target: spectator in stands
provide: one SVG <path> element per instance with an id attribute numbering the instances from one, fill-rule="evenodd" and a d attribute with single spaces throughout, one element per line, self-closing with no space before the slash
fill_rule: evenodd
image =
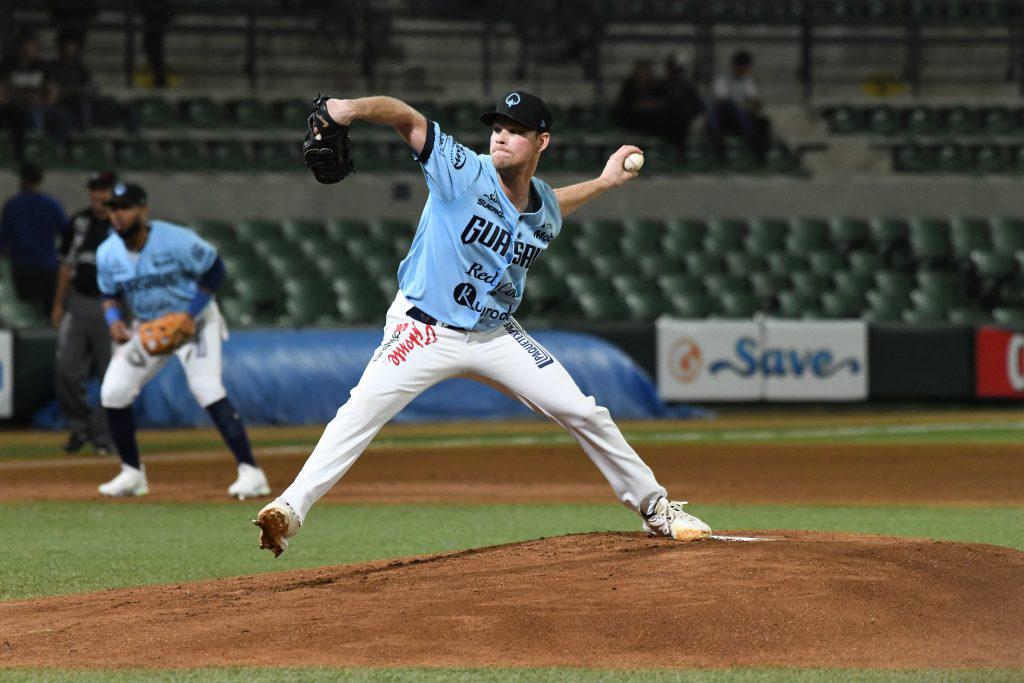
<path id="1" fill-rule="evenodd" d="M 92 88 L 91 74 L 81 59 L 81 40 L 77 32 L 65 31 L 57 34 L 57 41 L 58 58 L 47 65 L 46 74 L 48 81 L 55 86 L 57 94 L 56 106 L 65 112 L 79 130 L 90 128 L 91 119 L 90 96 Z"/>
<path id="2" fill-rule="evenodd" d="M 0 117 L 10 130 L 14 146 L 14 155 L 19 161 L 23 159 L 26 132 L 32 130 L 43 130 L 46 124 L 48 111 L 55 100 L 56 91 L 46 78 L 45 65 L 39 57 L 40 44 L 34 33 L 25 31 L 19 38 L 17 51 L 0 62 Z"/>
<path id="3" fill-rule="evenodd" d="M 635 62 L 632 72 L 622 83 L 612 114 L 614 122 L 621 127 L 644 134 L 660 136 L 665 133 L 666 110 L 668 102 L 663 83 L 655 80 L 652 61 L 648 59 L 642 59 Z"/>
<path id="4" fill-rule="evenodd" d="M 713 87 L 714 104 L 708 118 L 708 128 L 720 151 L 724 149 L 724 137 L 729 136 L 738 136 L 743 138 L 758 157 L 763 160 L 771 140 L 771 122 L 764 114 L 759 92 L 753 77 L 753 57 L 748 51 L 738 51 L 732 56 L 730 70 L 716 78 Z"/>
<path id="5" fill-rule="evenodd" d="M 57 200 L 39 191 L 43 178 L 42 170 L 30 163 L 24 163 L 20 170 L 20 192 L 5 203 L 0 214 L 0 253 L 10 249 L 11 271 L 16 295 L 20 300 L 36 305 L 45 317 L 49 318 L 55 295 L 57 268 L 57 242 L 67 225 L 64 210 Z"/>
<path id="6" fill-rule="evenodd" d="M 665 62 L 665 76 L 662 87 L 666 101 L 666 137 L 676 145 L 681 153 L 685 147 L 693 121 L 704 112 L 705 106 L 695 84 L 691 81 L 687 72 L 688 61 L 682 53 L 677 52 L 667 55 Z"/>

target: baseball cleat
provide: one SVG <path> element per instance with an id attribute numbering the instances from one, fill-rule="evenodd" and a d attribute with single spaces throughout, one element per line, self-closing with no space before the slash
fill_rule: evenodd
<path id="1" fill-rule="evenodd" d="M 229 496 L 242 500 L 269 495 L 271 491 L 267 478 L 261 469 L 241 462 L 238 466 L 238 478 L 229 486 L 228 491 Z"/>
<path id="2" fill-rule="evenodd" d="M 289 540 L 297 534 L 301 526 L 301 522 L 297 515 L 288 503 L 281 501 L 274 501 L 263 508 L 252 522 L 260 528 L 260 549 L 269 549 L 277 557 L 287 549 Z"/>
<path id="3" fill-rule="evenodd" d="M 652 511 L 644 518 L 643 531 L 652 536 L 666 536 L 684 542 L 697 540 L 710 537 L 711 533 L 710 527 L 700 519 L 683 511 L 682 507 L 687 501 L 670 501 L 664 497 L 660 497 L 656 503 Z"/>
<path id="4" fill-rule="evenodd" d="M 99 486 L 98 489 L 101 495 L 111 497 L 123 497 L 142 496 L 148 494 L 148 484 L 145 474 L 144 465 L 137 469 L 122 463 L 121 471 L 114 479 Z"/>

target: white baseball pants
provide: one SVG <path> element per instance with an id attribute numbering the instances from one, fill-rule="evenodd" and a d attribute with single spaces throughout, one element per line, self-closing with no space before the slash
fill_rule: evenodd
<path id="1" fill-rule="evenodd" d="M 463 332 L 417 322 L 405 314 L 412 306 L 400 292 L 388 312 L 383 339 L 348 400 L 325 429 L 321 439 L 292 484 L 277 499 L 288 503 L 303 520 L 312 506 L 349 470 L 384 424 L 423 391 L 447 378 L 466 377 L 481 380 L 518 398 L 522 403 L 560 423 L 580 444 L 624 504 L 644 515 L 665 490 L 656 480 L 651 470 L 627 443 L 605 408 L 597 406 L 594 397 L 584 396 L 563 366 L 510 319 L 506 324 L 488 332 Z"/>

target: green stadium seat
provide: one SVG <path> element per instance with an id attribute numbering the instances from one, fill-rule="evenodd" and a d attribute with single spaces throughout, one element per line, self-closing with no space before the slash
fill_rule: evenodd
<path id="1" fill-rule="evenodd" d="M 870 224 L 865 219 L 849 217 L 835 217 L 829 223 L 830 240 L 845 253 L 857 249 L 867 248 L 871 243 Z"/>
<path id="2" fill-rule="evenodd" d="M 931 172 L 936 169 L 937 162 L 933 151 L 918 144 L 904 144 L 902 145 L 895 145 L 891 148 L 893 156 L 893 169 L 898 172 L 911 173 L 922 173 Z"/>
<path id="3" fill-rule="evenodd" d="M 751 292 L 762 301 L 774 301 L 780 292 L 787 290 L 789 287 L 789 277 L 783 274 L 766 272 L 756 272 L 750 274 L 748 279 Z"/>
<path id="4" fill-rule="evenodd" d="M 269 172 L 305 170 L 298 153 L 298 147 L 291 143 L 276 141 L 258 141 L 253 146 L 253 170 Z"/>
<path id="5" fill-rule="evenodd" d="M 223 171 L 246 171 L 252 168 L 246 146 L 241 141 L 216 141 L 209 144 L 209 164 L 212 168 Z"/>
<path id="6" fill-rule="evenodd" d="M 750 220 L 747 234 L 745 240 L 745 246 L 748 252 L 764 255 L 770 252 L 785 250 L 785 240 L 789 230 L 789 224 L 785 219 L 762 217 L 755 217 Z"/>
<path id="7" fill-rule="evenodd" d="M 662 241 L 666 234 L 666 226 L 661 221 L 646 219 L 630 220 L 625 223 L 621 241 L 623 252 L 627 255 L 639 259 L 662 254 Z"/>
<path id="8" fill-rule="evenodd" d="M 250 244 L 257 255 L 265 260 L 275 256 L 286 256 L 298 258 L 305 258 L 299 244 L 291 242 L 279 235 L 264 235 L 251 240 Z"/>
<path id="9" fill-rule="evenodd" d="M 696 276 L 701 277 L 707 274 L 722 272 L 724 269 L 724 263 L 720 255 L 712 253 L 696 252 L 686 254 L 682 256 L 684 264 L 682 272 Z"/>
<path id="10" fill-rule="evenodd" d="M 826 109 L 824 113 L 830 134 L 851 134 L 863 132 L 865 128 L 865 123 L 861 111 L 853 106 L 845 105 L 840 105 Z"/>
<path id="11" fill-rule="evenodd" d="M 752 317 L 760 309 L 757 300 L 748 292 L 743 291 L 729 290 L 720 293 L 719 298 L 721 305 L 721 309 L 717 316 L 729 319 L 743 319 Z"/>
<path id="12" fill-rule="evenodd" d="M 952 254 L 952 248 L 949 225 L 943 220 L 931 218 L 915 218 L 910 222 L 909 239 L 911 253 L 918 263 L 929 264 L 941 264 L 947 262 Z"/>
<path id="13" fill-rule="evenodd" d="M 1002 136 L 1015 134 L 1019 129 L 1008 107 L 998 106 L 983 109 L 980 116 L 981 120 L 980 129 L 984 134 L 992 136 Z"/>
<path id="14" fill-rule="evenodd" d="M 613 288 L 618 295 L 623 298 L 628 294 L 632 293 L 651 294 L 656 294 L 660 296 L 660 290 L 657 280 L 633 273 L 627 272 L 620 272 L 609 277 Z"/>
<path id="15" fill-rule="evenodd" d="M 913 324 L 943 322 L 947 320 L 948 312 L 951 306 L 951 302 L 941 300 L 924 294 L 918 290 L 913 293 L 919 295 L 914 302 L 914 307 L 904 310 L 902 314 L 902 321 Z"/>
<path id="16" fill-rule="evenodd" d="M 596 273 L 605 278 L 609 278 L 618 273 L 629 272 L 636 270 L 635 262 L 617 252 L 603 254 L 598 254 L 591 257 L 591 262 Z"/>
<path id="17" fill-rule="evenodd" d="M 176 127 L 180 125 L 173 106 L 170 102 L 160 97 L 144 97 L 135 100 L 133 104 L 138 116 L 140 126 L 144 129 L 164 129 Z"/>
<path id="18" fill-rule="evenodd" d="M 669 313 L 672 309 L 671 304 L 657 292 L 632 292 L 625 295 L 624 300 L 629 312 L 629 317 L 634 320 L 643 321 L 651 321 L 664 314 Z"/>
<path id="19" fill-rule="evenodd" d="M 823 251 L 814 251 L 807 254 L 808 259 L 808 263 L 812 272 L 822 275 L 829 276 L 836 272 L 846 267 L 845 259 L 838 252 L 829 250 Z"/>
<path id="20" fill-rule="evenodd" d="M 225 117 L 223 108 L 207 96 L 184 99 L 180 103 L 182 120 L 192 128 L 217 128 L 225 125 Z"/>
<path id="21" fill-rule="evenodd" d="M 927 106 L 917 106 L 910 109 L 906 115 L 906 132 L 911 135 L 930 136 L 940 132 L 942 125 L 935 110 Z"/>
<path id="22" fill-rule="evenodd" d="M 703 221 L 696 219 L 671 219 L 666 222 L 666 235 L 664 243 L 667 252 L 676 255 L 702 249 L 704 238 L 708 230 L 707 226 Z"/>
<path id="23" fill-rule="evenodd" d="M 757 158 L 744 139 L 736 137 L 725 137 L 725 147 L 723 155 L 723 171 L 727 173 L 750 173 L 759 170 L 760 164 Z"/>
<path id="24" fill-rule="evenodd" d="M 787 276 L 794 272 L 808 270 L 809 266 L 805 256 L 786 252 L 771 252 L 765 255 L 768 266 L 770 272 Z"/>
<path id="25" fill-rule="evenodd" d="M 991 249 L 990 229 L 988 220 L 982 217 L 968 216 L 957 216 L 950 221 L 950 236 L 953 254 L 959 259 L 967 259 L 973 251 Z"/>
<path id="26" fill-rule="evenodd" d="M 586 221 L 573 239 L 573 243 L 579 253 L 589 256 L 594 256 L 620 253 L 622 249 L 620 243 L 623 233 L 622 225 L 616 221 Z"/>
<path id="27" fill-rule="evenodd" d="M 274 126 L 274 121 L 271 109 L 266 103 L 254 98 L 243 98 L 230 101 L 227 106 L 233 124 L 246 129 L 266 129 Z"/>
<path id="28" fill-rule="evenodd" d="M 1001 306 L 993 309 L 992 314 L 992 318 L 996 323 L 1004 325 L 1019 325 L 1024 324 L 1024 307 L 1009 307 Z"/>
<path id="29" fill-rule="evenodd" d="M 719 167 L 719 163 L 718 158 L 710 146 L 696 142 L 691 142 L 684 151 L 681 166 L 686 172 L 697 174 L 715 172 Z"/>
<path id="30" fill-rule="evenodd" d="M 832 281 L 830 274 L 823 274 L 810 271 L 795 271 L 790 274 L 793 291 L 817 297 L 822 293 L 831 289 Z"/>
<path id="31" fill-rule="evenodd" d="M 362 279 L 368 276 L 362 262 L 355 258 L 343 252 L 324 253 L 313 261 L 319 273 L 328 280 L 347 277 Z"/>
<path id="32" fill-rule="evenodd" d="M 528 303 L 530 313 L 537 315 L 557 315 L 563 308 L 563 301 L 566 297 L 566 291 L 564 283 L 554 276 L 531 272 L 527 278 L 526 295 L 523 301 Z"/>
<path id="33" fill-rule="evenodd" d="M 796 218 L 791 223 L 791 230 L 785 241 L 787 248 L 791 253 L 804 254 L 814 251 L 823 251 L 830 250 L 832 246 L 829 241 L 829 225 L 827 221 L 817 218 Z"/>
<path id="34" fill-rule="evenodd" d="M 218 296 L 218 305 L 222 313 L 228 322 L 229 327 L 247 327 L 255 323 L 254 318 L 246 303 L 246 302 L 236 297 L 224 297 Z"/>
<path id="35" fill-rule="evenodd" d="M 998 281 L 1009 277 L 1014 274 L 1017 269 L 1017 263 L 1013 255 L 1005 252 L 991 251 L 984 251 L 979 249 L 971 252 L 969 256 L 970 261 L 979 277 L 990 280 Z"/>
<path id="36" fill-rule="evenodd" d="M 887 136 L 895 134 L 901 131 L 903 127 L 898 113 L 890 106 L 882 105 L 871 108 L 867 115 L 867 129 L 871 134 Z"/>
<path id="37" fill-rule="evenodd" d="M 106 145 L 103 140 L 92 138 L 70 140 L 67 146 L 68 161 L 71 166 L 81 169 L 91 169 L 104 168 L 110 165 Z"/>
<path id="38" fill-rule="evenodd" d="M 850 269 L 857 274 L 870 275 L 885 268 L 885 261 L 884 256 L 880 253 L 875 251 L 857 250 L 849 253 L 847 258 Z"/>
<path id="39" fill-rule="evenodd" d="M 716 218 L 710 220 L 707 225 L 708 230 L 703 242 L 705 251 L 720 254 L 727 252 L 744 250 L 744 241 L 747 230 L 746 222 L 742 219 L 728 218 Z"/>
<path id="40" fill-rule="evenodd" d="M 598 148 L 581 142 L 566 142 L 556 147 L 556 153 L 555 160 L 560 170 L 567 171 L 589 171 L 594 169 L 599 165 Z"/>
<path id="41" fill-rule="evenodd" d="M 746 251 L 741 252 L 729 252 L 724 255 L 727 271 L 731 274 L 745 277 L 754 272 L 767 271 L 767 262 L 764 256 L 757 253 L 753 253 Z"/>
<path id="42" fill-rule="evenodd" d="M 153 143 L 142 140 L 121 140 L 114 147 L 116 161 L 118 166 L 128 171 L 151 171 L 160 165 L 160 157 L 157 153 L 157 148 Z"/>
<path id="43" fill-rule="evenodd" d="M 397 276 L 398 267 L 400 263 L 401 259 L 390 252 L 388 253 L 376 253 L 368 254 L 364 259 L 364 264 L 368 273 L 373 277 L 389 276 L 393 278 Z"/>
<path id="44" fill-rule="evenodd" d="M 975 149 L 975 155 L 974 166 L 977 172 L 983 174 L 1004 174 L 1010 171 L 1014 161 L 1012 157 L 1010 148 L 998 145 L 983 145 Z"/>
<path id="45" fill-rule="evenodd" d="M 268 270 L 264 259 L 252 253 L 245 253 L 234 252 L 221 254 L 229 277 L 234 280 L 245 279 L 258 279 L 266 276 Z"/>
<path id="46" fill-rule="evenodd" d="M 369 222 L 369 233 L 375 239 L 381 242 L 390 242 L 397 237 L 411 237 L 415 231 L 415 225 L 403 220 L 387 219 L 380 219 Z"/>
<path id="47" fill-rule="evenodd" d="M 270 254 L 267 258 L 267 264 L 275 276 L 282 279 L 302 279 L 309 278 L 315 271 L 306 257 L 293 254 Z"/>
<path id="48" fill-rule="evenodd" d="M 275 101 L 271 106 L 271 110 L 274 116 L 275 122 L 278 126 L 291 130 L 300 130 L 305 129 L 312 104 L 311 100 L 301 99 L 290 99 Z"/>
<path id="49" fill-rule="evenodd" d="M 939 146 L 936 157 L 935 170 L 946 173 L 961 174 L 973 169 L 974 163 L 969 152 L 965 147 L 955 143 L 947 143 Z M 920 315 L 927 315 L 923 311 Z"/>
<path id="50" fill-rule="evenodd" d="M 682 259 L 672 256 L 664 254 L 657 254 L 640 257 L 635 258 L 635 265 L 640 271 L 644 275 L 655 278 L 662 274 L 675 272 L 683 270 L 684 265 Z"/>
<path id="51" fill-rule="evenodd" d="M 379 291 L 380 291 L 388 302 L 394 301 L 399 288 L 397 278 L 393 273 L 389 275 L 383 275 L 376 278 L 374 283 Z"/>
<path id="52" fill-rule="evenodd" d="M 702 279 L 705 290 L 710 294 L 714 296 L 727 292 L 740 292 L 748 290 L 748 283 L 746 275 L 737 275 L 721 272 L 705 274 Z"/>
<path id="53" fill-rule="evenodd" d="M 370 234 L 370 228 L 368 223 L 362 220 L 350 219 L 331 219 L 326 222 L 325 226 L 327 235 L 330 240 L 338 244 L 346 245 L 352 242 L 363 240 L 368 238 Z"/>
<path id="54" fill-rule="evenodd" d="M 441 125 L 446 129 L 454 131 L 471 131 L 475 132 L 481 129 L 480 115 L 481 107 L 474 101 L 461 101 L 449 104 L 445 108 L 445 116 Z"/>
<path id="55" fill-rule="evenodd" d="M 630 317 L 630 311 L 625 302 L 616 296 L 608 296 L 592 291 L 577 292 L 577 298 L 587 320 L 601 322 L 623 320 Z"/>
<path id="56" fill-rule="evenodd" d="M 716 308 L 711 298 L 703 292 L 677 292 L 669 295 L 671 311 L 674 315 L 684 319 L 702 319 L 715 312 Z"/>
<path id="57" fill-rule="evenodd" d="M 896 270 L 880 270 L 874 274 L 874 284 L 880 291 L 890 295 L 907 296 L 914 287 L 913 276 L 909 273 Z"/>
<path id="58" fill-rule="evenodd" d="M 704 289 L 703 282 L 700 277 L 679 273 L 667 273 L 658 276 L 657 281 L 659 288 L 665 297 L 670 297 L 676 293 L 703 293 Z"/>
<path id="59" fill-rule="evenodd" d="M 1024 250 L 1024 218 L 1008 216 L 1001 216 L 993 219 L 991 227 L 991 238 L 994 249 L 1009 253 Z"/>
<path id="60" fill-rule="evenodd" d="M 544 255 L 544 259 L 551 273 L 557 277 L 562 278 L 569 274 L 575 273 L 584 274 L 591 274 L 595 271 L 592 261 L 581 256 L 573 252 L 568 253 L 562 252 L 553 252 Z"/>
<path id="61" fill-rule="evenodd" d="M 902 313 L 905 308 L 898 299 L 882 297 L 869 302 L 869 307 L 863 311 L 862 317 L 868 322 L 879 323 L 899 322 L 902 321 Z"/>
<path id="62" fill-rule="evenodd" d="M 29 161 L 43 168 L 48 168 L 57 165 L 62 161 L 58 144 L 56 141 L 48 137 L 42 137 L 30 134 L 26 139 L 24 145 L 24 157 L 26 161 Z"/>
<path id="63" fill-rule="evenodd" d="M 778 315 L 785 318 L 814 318 L 819 316 L 821 310 L 818 296 L 811 293 L 792 291 L 784 291 L 779 293 L 777 297 L 778 305 Z"/>
<path id="64" fill-rule="evenodd" d="M 197 170 L 207 168 L 209 165 L 206 153 L 202 146 L 199 142 L 191 140 L 166 141 L 163 146 L 162 167 L 175 170 Z"/>
<path id="65" fill-rule="evenodd" d="M 969 306 L 953 307 L 948 311 L 948 318 L 950 322 L 958 324 L 973 325 L 981 325 L 991 322 L 991 316 L 988 311 L 981 308 Z"/>
<path id="66" fill-rule="evenodd" d="M 855 297 L 859 300 L 863 300 L 865 295 L 873 286 L 873 276 L 870 274 L 858 273 L 851 271 L 840 270 L 833 273 L 834 288 L 836 292 Z"/>
<path id="67" fill-rule="evenodd" d="M 861 302 L 859 297 L 846 292 L 825 292 L 820 296 L 821 306 L 821 315 L 826 318 L 836 319 L 855 318 L 859 318 L 861 313 Z"/>
<path id="68" fill-rule="evenodd" d="M 277 221 L 258 219 L 244 219 L 236 222 L 235 227 L 235 231 L 239 239 L 254 242 L 260 239 L 268 239 L 272 238 L 284 241 L 285 239 L 280 223 Z"/>
<path id="69" fill-rule="evenodd" d="M 275 279 L 267 278 L 265 272 L 253 278 L 235 278 L 234 284 L 237 297 L 246 307 L 251 314 L 253 322 L 275 322 L 283 312 L 283 295 L 281 287 Z"/>
<path id="70" fill-rule="evenodd" d="M 616 295 L 612 284 L 605 277 L 572 273 L 565 276 L 565 281 L 570 291 L 578 298 L 584 294 L 591 293 L 608 297 L 615 297 Z"/>
<path id="71" fill-rule="evenodd" d="M 287 300 L 285 306 L 285 313 L 282 320 L 293 326 L 300 327 L 333 325 L 338 322 L 340 317 L 338 313 L 335 299 L 320 297 L 315 298 L 293 297 Z"/>
<path id="72" fill-rule="evenodd" d="M 979 121 L 975 111 L 966 106 L 961 105 L 953 107 L 946 111 L 944 126 L 946 132 L 951 135 L 962 136 L 976 135 L 979 131 Z"/>
<path id="73" fill-rule="evenodd" d="M 281 221 L 281 230 L 283 235 L 291 241 L 296 242 L 302 241 L 308 239 L 314 239 L 327 242 L 329 240 L 325 223 L 317 220 L 311 220 L 293 219 Z"/>
<path id="74" fill-rule="evenodd" d="M 364 286 L 350 292 L 343 296 L 339 296 L 337 300 L 337 309 L 340 314 L 342 322 L 348 324 L 359 324 L 378 323 L 383 321 L 389 304 L 383 295 L 369 282 L 364 281 Z"/>

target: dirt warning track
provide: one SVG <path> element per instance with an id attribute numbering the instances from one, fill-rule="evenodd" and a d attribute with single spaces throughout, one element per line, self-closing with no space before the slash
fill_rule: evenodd
<path id="1" fill-rule="evenodd" d="M 193 667 L 215 665 L 444 666 L 569 666 L 615 668 L 772 666 L 923 668 L 1024 666 L 1019 624 L 1024 623 L 1024 553 L 995 546 L 823 533 L 739 531 L 777 540 L 757 543 L 700 542 L 686 545 L 634 534 L 603 533 L 567 536 L 431 556 L 167 586 L 155 586 L 0 604 L 0 666 L 129 667 Z"/>

